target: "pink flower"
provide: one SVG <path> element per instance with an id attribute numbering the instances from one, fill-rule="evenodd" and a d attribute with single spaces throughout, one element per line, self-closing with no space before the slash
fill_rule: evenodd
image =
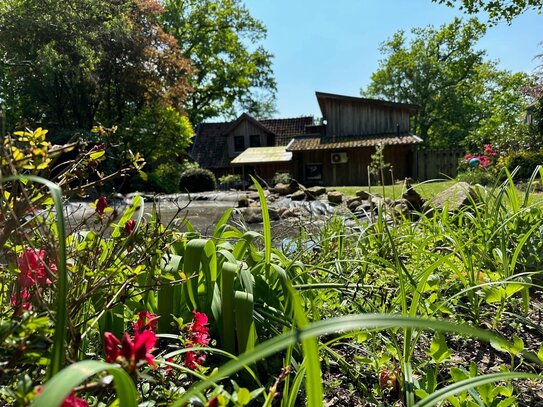
<path id="1" fill-rule="evenodd" d="M 483 155 L 476 157 L 479 159 L 480 163 L 480 165 L 484 168 L 488 167 L 490 165 L 490 161 L 489 157 Z"/>
<path id="2" fill-rule="evenodd" d="M 143 330 L 148 329 L 154 332 L 156 331 L 157 319 L 157 315 L 146 311 L 142 311 L 138 313 L 138 319 L 133 325 L 135 332 L 141 333 Z"/>
<path id="3" fill-rule="evenodd" d="M 474 159 L 474 155 L 472 154 L 468 154 L 464 157 L 466 161 L 468 161 L 472 159 L 473 157 Z"/>
<path id="4" fill-rule="evenodd" d="M 100 197 L 99 199 L 95 201 L 95 205 L 96 211 L 100 216 L 103 216 L 106 208 L 108 207 L 108 203 L 106 198 L 104 197 Z"/>
<path id="5" fill-rule="evenodd" d="M 124 232 L 128 235 L 132 234 L 133 231 L 136 225 L 136 221 L 132 219 L 129 219 L 125 224 L 124 228 Z"/>

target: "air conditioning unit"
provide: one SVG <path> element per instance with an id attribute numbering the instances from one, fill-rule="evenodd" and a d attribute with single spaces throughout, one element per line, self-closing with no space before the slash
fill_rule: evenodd
<path id="1" fill-rule="evenodd" d="M 347 153 L 345 152 L 336 152 L 331 154 L 331 163 L 334 164 L 338 164 L 347 163 L 348 161 Z"/>

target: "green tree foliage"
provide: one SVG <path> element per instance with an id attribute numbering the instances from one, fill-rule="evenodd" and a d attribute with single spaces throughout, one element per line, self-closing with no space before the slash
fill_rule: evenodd
<path id="1" fill-rule="evenodd" d="M 80 0 L 74 3 L 55 0 L 7 0 L 4 4 L 0 17 L 0 62 L 5 71 L 1 79 L 3 88 L 11 89 L 11 94 L 5 95 L 10 108 L 17 111 L 17 115 L 35 123 L 54 124 L 62 128 L 76 128 L 88 130 L 97 120 L 108 125 L 120 123 L 151 102 L 173 106 L 180 111 L 188 89 L 186 77 L 190 64 L 181 54 L 174 39 L 163 31 L 156 20 L 162 9 L 156 0 L 137 1 L 133 0 Z"/>
<path id="2" fill-rule="evenodd" d="M 412 103 L 419 106 L 419 113 L 414 119 L 414 131 L 432 147 L 449 147 L 461 145 L 472 133 L 475 140 L 495 137 L 496 132 L 505 134 L 504 126 L 512 120 L 524 107 L 524 100 L 517 90 L 525 77 L 498 70 L 495 62 L 485 61 L 485 51 L 475 49 L 476 42 L 481 39 L 485 32 L 485 26 L 473 18 L 464 24 L 459 18 L 439 28 L 430 27 L 413 29 L 409 38 L 402 30 L 381 45 L 381 52 L 386 56 L 380 63 L 379 69 L 372 75 L 370 85 L 361 92 L 365 97 L 375 97 L 399 102 Z"/>
<path id="3" fill-rule="evenodd" d="M 166 0 L 163 21 L 165 27 L 177 40 L 185 57 L 191 60 L 195 69 L 189 80 L 194 90 L 186 102 L 186 109 L 192 123 L 198 123 L 207 118 L 223 115 L 227 116 L 236 114 L 238 110 L 242 109 L 259 117 L 269 116 L 275 112 L 275 96 L 276 84 L 272 70 L 272 55 L 259 44 L 266 37 L 266 29 L 260 21 L 252 17 L 240 0 Z"/>
<path id="4" fill-rule="evenodd" d="M 485 12 L 488 14 L 490 23 L 496 23 L 499 21 L 504 19 L 510 23 L 513 18 L 529 10 L 541 11 L 543 7 L 543 0 L 432 0 L 432 1 L 452 7 L 458 6 L 460 9 L 469 14 L 475 14 L 481 12 Z"/>

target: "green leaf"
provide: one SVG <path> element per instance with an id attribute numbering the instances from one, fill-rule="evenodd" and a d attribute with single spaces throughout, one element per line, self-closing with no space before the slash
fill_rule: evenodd
<path id="1" fill-rule="evenodd" d="M 448 359 L 451 355 L 451 351 L 448 349 L 444 335 L 438 332 L 434 336 L 430 346 L 429 352 L 427 352 L 432 358 L 435 363 L 440 363 Z"/>
<path id="2" fill-rule="evenodd" d="M 121 405 L 125 407 L 137 407 L 137 393 L 133 382 L 130 376 L 121 367 L 103 362 L 87 360 L 75 363 L 67 367 L 55 375 L 45 384 L 41 393 L 32 400 L 31 406 L 36 407 L 45 407 L 60 406 L 68 395 L 72 392 L 75 387 L 83 383 L 92 376 L 102 372 L 107 372 L 113 376 L 115 389 Z"/>
<path id="3" fill-rule="evenodd" d="M 103 150 L 101 151 L 92 152 L 90 155 L 90 159 L 92 160 L 96 160 L 104 156 L 105 155 L 105 151 Z"/>
<path id="4" fill-rule="evenodd" d="M 246 388 L 241 388 L 236 392 L 237 398 L 237 403 L 242 406 L 244 406 L 250 403 L 251 401 L 251 395 L 250 391 Z"/>

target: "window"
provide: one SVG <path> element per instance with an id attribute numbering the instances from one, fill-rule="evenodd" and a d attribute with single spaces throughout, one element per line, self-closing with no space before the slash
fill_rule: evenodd
<path id="1" fill-rule="evenodd" d="M 256 134 L 257 135 L 250 135 L 250 147 L 261 147 L 261 140 L 260 135 Z"/>
<path id="2" fill-rule="evenodd" d="M 234 139 L 234 151 L 236 152 L 240 152 L 244 150 L 245 150 L 245 141 L 244 136 L 235 136 Z"/>

